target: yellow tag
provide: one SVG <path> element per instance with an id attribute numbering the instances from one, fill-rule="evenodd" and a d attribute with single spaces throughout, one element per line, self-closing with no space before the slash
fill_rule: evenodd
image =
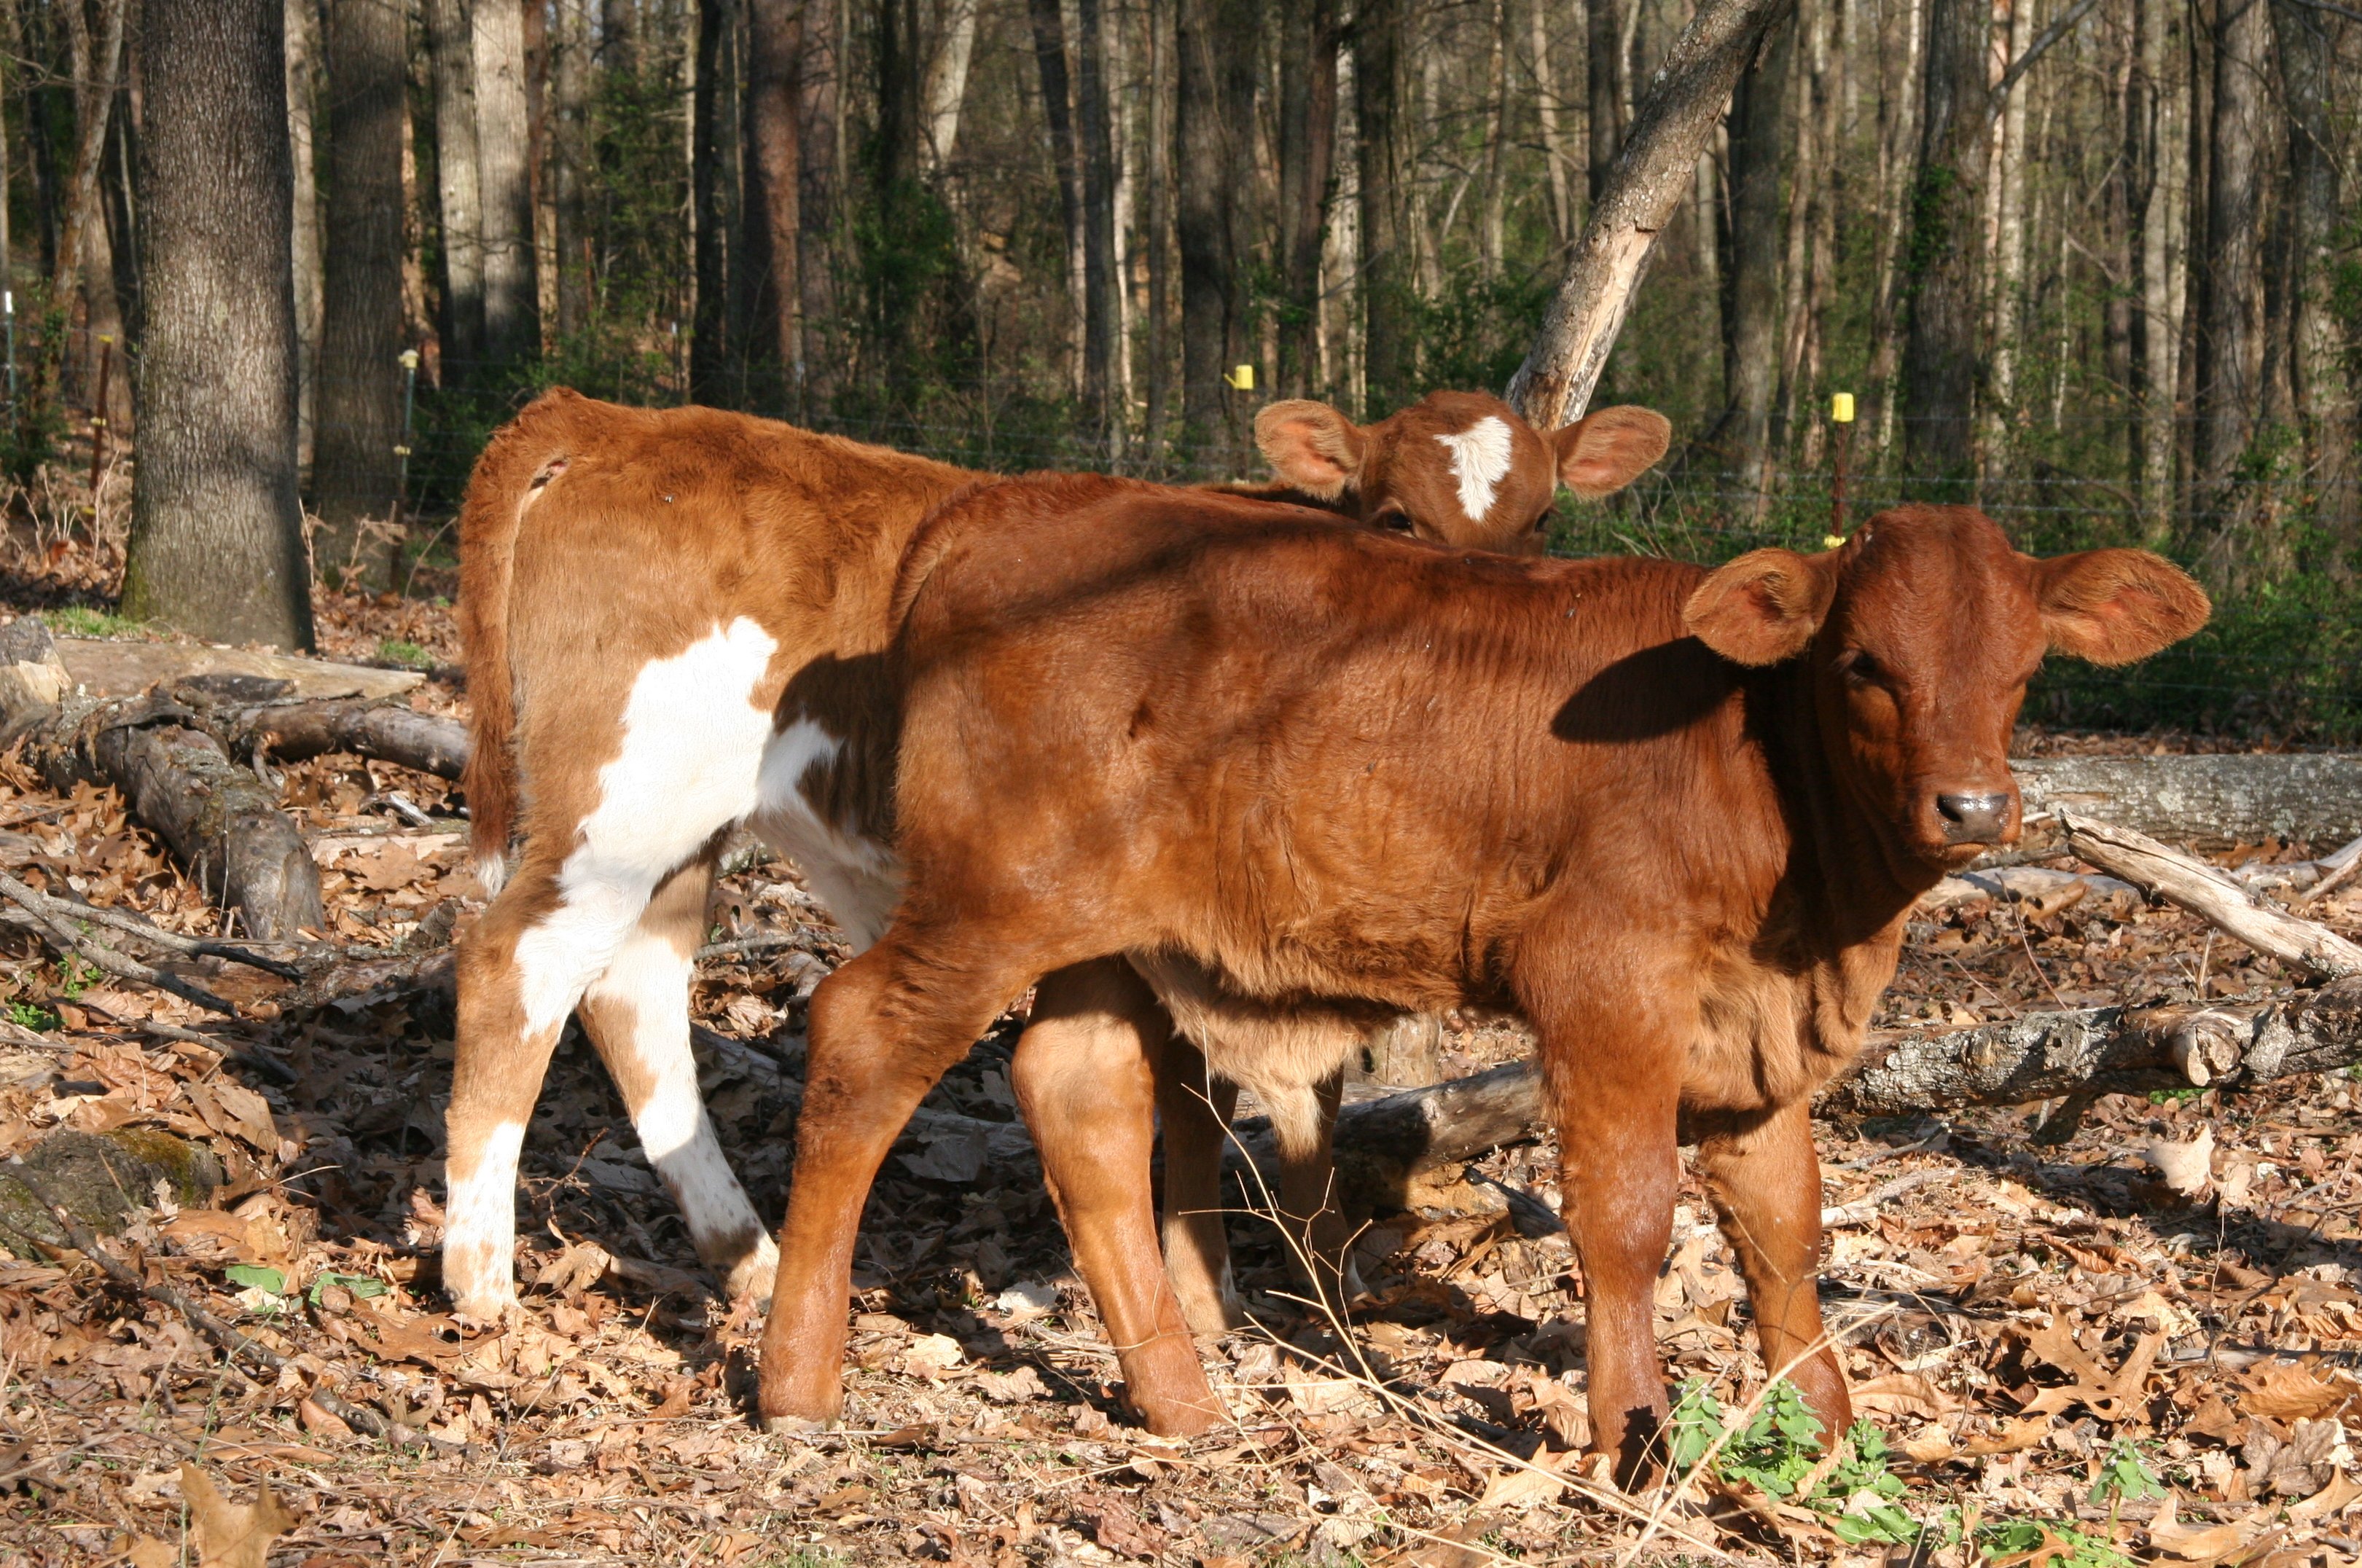
<path id="1" fill-rule="evenodd" d="M 1251 364 L 1241 364 L 1222 378 L 1227 385 L 1237 391 L 1251 392 L 1254 390 L 1255 384 L 1254 367 Z"/>
<path id="2" fill-rule="evenodd" d="M 1827 535 L 1823 541 L 1824 549 L 1836 549 L 1843 547 L 1848 542 L 1844 536 L 1836 535 Z"/>
<path id="3" fill-rule="evenodd" d="M 1834 423 L 1852 423 L 1855 419 L 1855 398 L 1851 392 L 1839 392 L 1832 395 L 1831 418 Z"/>

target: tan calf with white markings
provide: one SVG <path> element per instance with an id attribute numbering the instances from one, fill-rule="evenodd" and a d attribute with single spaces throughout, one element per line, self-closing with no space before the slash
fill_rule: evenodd
<path id="1" fill-rule="evenodd" d="M 701 409 L 633 410 L 557 391 L 495 434 L 472 477 L 461 519 L 461 603 L 476 740 L 467 783 L 480 875 L 498 892 L 459 953 L 457 1059 L 449 1110 L 444 1282 L 462 1313 L 487 1320 L 513 1306 L 514 1198 L 522 1140 L 560 1028 L 575 1012 L 615 1079 L 649 1161 L 682 1210 L 698 1253 L 734 1292 L 768 1293 L 778 1253 L 721 1151 L 699 1093 L 689 1039 L 689 988 L 720 844 L 741 823 L 791 859 L 859 949 L 886 928 L 900 895 L 900 872 L 889 845 L 808 804 L 798 785 L 839 759 L 848 734 L 781 718 L 781 694 L 798 674 L 869 657 L 890 642 L 896 575 L 910 539 L 936 505 L 991 476 L 748 416 Z M 1284 483 L 1248 494 L 1319 502 L 1343 515 L 1458 544 L 1513 548 L 1531 536 L 1560 476 L 1583 491 L 1644 468 L 1664 448 L 1663 421 L 1640 410 L 1606 410 L 1546 443 L 1494 398 L 1446 392 L 1366 428 L 1313 403 L 1266 408 L 1257 435 Z M 1138 983 L 1117 965 L 1114 975 L 1045 985 L 1032 1028 L 1059 1038 L 1062 1061 L 1086 1051 L 1139 1059 L 1164 1035 L 1161 1014 L 1135 1019 L 1101 1000 Z"/>

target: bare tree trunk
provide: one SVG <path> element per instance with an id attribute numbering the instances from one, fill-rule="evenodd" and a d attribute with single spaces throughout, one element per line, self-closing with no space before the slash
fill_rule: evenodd
<path id="1" fill-rule="evenodd" d="M 1871 357 L 1866 377 L 1870 406 L 1865 415 L 1882 454 L 1891 449 L 1895 403 L 1895 379 L 1902 340 L 1897 326 L 1902 265 L 1914 221 L 1908 199 L 1919 130 L 1919 109 L 1922 100 L 1925 0 L 1902 0 L 1903 47 L 1895 92 L 1881 94 L 1880 205 L 1875 251 Z"/>
<path id="2" fill-rule="evenodd" d="M 149 130 L 140 139 L 139 195 L 146 228 L 149 315 L 136 377 L 141 440 L 122 604 L 127 614 L 175 625 L 209 640 L 309 649 L 314 636 L 296 484 L 296 346 L 292 283 L 292 174 L 286 98 L 282 0 L 146 0 L 138 47 Z"/>
<path id="3" fill-rule="evenodd" d="M 1084 406 L 1100 438 L 1109 444 L 1111 457 L 1120 456 L 1123 425 L 1121 406 L 1121 321 L 1115 209 L 1117 178 L 1102 0 L 1077 0 L 1078 150 L 1081 157 L 1086 295 L 1085 373 Z"/>
<path id="4" fill-rule="evenodd" d="M 324 526 L 315 539 L 315 568 L 324 580 L 381 590 L 391 585 L 395 555 L 394 513 L 402 403 L 403 205 L 402 192 L 402 141 L 406 105 L 404 16 L 399 0 L 340 0 L 330 14 L 327 44 L 330 114 L 324 330 L 315 492 Z"/>
<path id="5" fill-rule="evenodd" d="M 315 113 L 319 94 L 321 54 L 318 15 L 313 0 L 283 0 L 288 110 L 292 161 L 292 241 L 293 296 L 298 347 L 299 466 L 309 467 L 314 452 L 318 364 L 324 307 L 324 264 L 319 193 L 314 159 Z"/>
<path id="6" fill-rule="evenodd" d="M 1088 301 L 1078 148 L 1074 127 L 1064 21 L 1059 0 L 1028 0 L 1052 158 L 1059 190 L 1067 261 L 1069 300 L 1070 381 L 1079 392 L 1087 375 L 1088 352 L 1087 335 Z"/>
<path id="7" fill-rule="evenodd" d="M 1337 112 L 1337 67 L 1341 39 L 1336 0 L 1308 0 L 1284 7 L 1281 14 L 1278 202 L 1281 288 L 1277 390 L 1282 397 L 1310 396 L 1318 378 L 1321 259 L 1324 246 L 1326 205 L 1332 182 Z M 1497 203 L 1488 187 L 1490 220 L 1497 231 Z M 1497 141 L 1489 154 L 1496 170 L 1500 149 Z M 1499 62 L 1497 28 L 1494 70 L 1497 83 Z M 1497 260 L 1498 234 L 1490 240 Z"/>
<path id="8" fill-rule="evenodd" d="M 590 178 L 590 21 L 584 0 L 553 0 L 549 38 L 551 90 L 553 102 L 550 171 L 554 190 L 557 320 L 559 334 L 571 337 L 588 326 L 591 304 L 591 275 L 587 188 Z"/>
<path id="9" fill-rule="evenodd" d="M 800 395 L 807 411 L 826 408 L 836 392 L 844 367 L 843 337 L 837 319 L 837 266 L 844 160 L 842 100 L 844 62 L 844 15 L 840 0 L 805 0 L 798 76 L 800 172 L 798 266 L 803 334 L 799 363 Z"/>
<path id="10" fill-rule="evenodd" d="M 1587 193 L 1591 207 L 1595 209 L 1601 200 L 1610 169 L 1622 142 L 1625 124 L 1622 71 L 1625 10 L 1639 0 L 1584 0 L 1586 36 Z"/>
<path id="11" fill-rule="evenodd" d="M 1789 98 L 1794 74 L 1797 24 L 1794 9 L 1770 28 L 1757 58 L 1733 88 L 1728 127 L 1730 191 L 1727 264 L 1722 269 L 1726 409 L 1714 439 L 1738 481 L 1758 495 L 1771 456 L 1771 414 L 1781 366 L 1783 173 L 1790 141 Z"/>
<path id="12" fill-rule="evenodd" d="M 51 282 L 52 298 L 69 302 L 80 279 L 86 237 L 97 215 L 98 182 L 120 65 L 127 0 L 99 0 L 98 28 L 91 31 L 81 5 L 71 0 L 59 7 L 67 19 L 75 79 L 77 151 L 70 183 L 64 195 L 64 214 Z"/>
<path id="13" fill-rule="evenodd" d="M 2342 195 L 2331 105 L 2337 61 L 2334 19 L 2291 0 L 2275 0 L 2273 13 L 2282 89 L 2289 117 L 2289 184 L 2294 275 L 2290 359 L 2294 408 L 2304 433 L 2306 463 L 2323 524 L 2334 547 L 2323 553 L 2323 567 L 2340 575 L 2349 572 L 2348 557 L 2362 532 L 2362 495 L 2357 495 L 2356 402 L 2348 370 L 2356 348 L 2333 305 Z"/>
<path id="14" fill-rule="evenodd" d="M 1228 436 L 1230 426 L 1224 381 L 1238 328 L 1232 315 L 1236 301 L 1238 257 L 1232 229 L 1236 188 L 1243 171 L 1235 140 L 1243 130 L 1225 123 L 1227 75 L 1236 53 L 1253 54 L 1232 27 L 1245 7 L 1227 0 L 1179 0 L 1175 37 L 1178 94 L 1175 110 L 1177 211 L 1175 216 L 1181 278 L 1181 316 L 1185 441 L 1201 450 Z"/>
<path id="15" fill-rule="evenodd" d="M 1600 201 L 1595 204 L 1532 348 L 1511 382 L 1508 398 L 1538 429 L 1554 430 L 1584 412 L 1648 261 L 1650 248 L 1694 180 L 1694 167 L 1742 72 L 1758 52 L 1767 29 L 1791 14 L 1794 0 L 1701 0 L 1690 24 L 1672 48 L 1639 109 Z"/>
<path id="16" fill-rule="evenodd" d="M 923 156 L 928 171 L 934 174 L 950 159 L 957 138 L 977 28 L 978 0 L 944 0 L 938 36 L 929 63 L 925 83 Z"/>
<path id="17" fill-rule="evenodd" d="M 791 389 L 801 344 L 798 315 L 801 297 L 799 264 L 800 156 L 795 87 L 803 6 L 795 0 L 748 0 L 745 120 L 747 136 L 744 233 L 754 290 L 749 350 L 778 368 Z"/>
<path id="18" fill-rule="evenodd" d="M 1161 461 L 1171 414 L 1172 370 L 1170 259 L 1173 234 L 1174 71 L 1175 0 L 1148 0 L 1145 16 L 1149 55 L 1149 98 L 1147 107 L 1147 204 L 1145 247 L 1148 302 L 1146 432 L 1152 455 Z"/>
<path id="19" fill-rule="evenodd" d="M 1365 374 L 1365 410 L 1372 414 L 1398 405 L 1415 395 L 1409 385 L 1414 359 L 1408 313 L 1414 262 L 1407 229 L 1400 116 L 1401 47 L 1407 0 L 1363 0 L 1356 13 L 1353 48 L 1360 158 L 1360 211 L 1363 245 L 1362 281 Z"/>
<path id="20" fill-rule="evenodd" d="M 2191 519 L 2202 562 L 2216 581 L 2235 582 L 2277 570 L 2277 540 L 2257 537 L 2255 500 L 2237 480 L 2238 468 L 2252 441 L 2261 391 L 2261 256 L 2264 164 L 2264 90 L 2270 37 L 2270 13 L 2262 0 L 2222 0 L 2214 25 L 2213 104 L 2210 125 L 2206 231 L 2201 282 L 2202 319 L 2198 341 L 2195 469 L 2201 516 Z"/>
<path id="21" fill-rule="evenodd" d="M 1999 122 L 1992 185 L 1995 214 L 1989 299 L 1991 351 L 1982 457 L 1989 480 L 2000 477 L 1995 470 L 2006 465 L 2003 429 L 2015 411 L 2018 357 L 2025 326 L 2024 295 L 2026 256 L 2027 101 L 2032 92 L 2028 80 L 2023 77 L 2010 88 Z M 2007 10 L 2005 61 L 2014 61 L 2024 55 L 2033 36 L 2037 0 L 2001 0 Z"/>
<path id="22" fill-rule="evenodd" d="M 695 292 L 690 365 L 690 395 L 694 402 L 716 405 L 730 403 L 731 364 L 734 356 L 733 248 L 737 209 L 727 161 L 734 117 L 728 90 L 734 25 L 734 0 L 699 0 L 691 106 L 691 184 Z"/>
<path id="23" fill-rule="evenodd" d="M 1493 0 L 1485 103 L 1492 115 L 1492 132 L 1486 147 L 1481 215 L 1478 229 L 1481 275 L 1488 282 L 1500 276 L 1505 234 L 1505 154 L 1510 141 L 1512 101 L 1507 86 L 1507 61 L 1509 48 L 1510 11 L 1506 0 Z"/>
<path id="24" fill-rule="evenodd" d="M 427 26 L 433 60 L 437 156 L 437 185 L 442 230 L 444 316 L 443 373 L 447 383 L 466 381 L 476 370 L 485 350 L 483 226 L 474 83 L 472 28 L 466 0 L 427 0 Z M 290 11 L 310 8 L 310 0 L 289 0 Z M 301 180 L 305 155 L 299 146 L 298 169 Z"/>
<path id="25" fill-rule="evenodd" d="M 497 370 L 511 367 L 537 356 L 540 345 L 539 304 L 530 154 L 524 0 L 471 0 L 483 261 L 486 357 Z"/>
<path id="26" fill-rule="evenodd" d="M 2135 320 L 2133 350 L 2139 388 L 2138 482 L 2145 529 L 2151 543 L 2164 543 L 2170 536 L 2182 294 L 2186 273 L 2180 234 L 2187 201 L 2187 139 L 2182 127 L 2184 95 L 2173 90 L 2169 67 L 2175 59 L 2168 0 L 2138 0 L 2135 10 L 2138 88 L 2132 95 L 2146 154 L 2136 215 L 2139 300 Z"/>
<path id="27" fill-rule="evenodd" d="M 599 63 L 607 70 L 626 73 L 635 73 L 639 67 L 639 30 L 633 0 L 602 0 L 600 36 L 597 53 Z"/>
<path id="28" fill-rule="evenodd" d="M 1914 481 L 1937 494 L 1959 494 L 1972 477 L 1978 329 L 1981 314 L 1977 271 L 1990 147 L 1988 72 L 1991 24 L 1990 0 L 1929 0 L 1923 127 L 1912 196 L 1913 224 L 1905 269 L 1910 307 L 1901 376 L 1905 460 Z"/>
<path id="29" fill-rule="evenodd" d="M 1570 189 L 1567 155 L 1561 131 L 1561 79 L 1553 61 L 1548 27 L 1549 0 L 1527 0 L 1540 138 L 1548 176 L 1553 238 L 1561 248 L 1572 243 L 1578 228 Z"/>

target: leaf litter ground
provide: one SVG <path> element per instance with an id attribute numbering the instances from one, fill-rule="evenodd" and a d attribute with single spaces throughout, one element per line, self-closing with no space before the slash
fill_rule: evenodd
<path id="1" fill-rule="evenodd" d="M 239 1023 L 94 975 L 0 928 L 0 1155 L 59 1132 L 153 1129 L 210 1152 L 225 1182 L 202 1207 L 160 1189 L 131 1195 L 111 1248 L 292 1360 L 278 1375 L 229 1361 L 168 1307 L 109 1283 L 72 1253 L 17 1240 L 0 1264 L 0 1542 L 25 1562 L 232 1562 L 324 1568 L 475 1562 L 1485 1562 L 1730 1557 L 1860 1563 L 2345 1563 L 2356 1555 L 2354 1430 L 2362 1418 L 2362 1251 L 2355 1204 L 2362 1117 L 2345 1077 L 2287 1080 L 2257 1091 L 2103 1100 L 2063 1138 L 2036 1110 L 1821 1123 L 1831 1222 L 1823 1291 L 1866 1424 L 1824 1463 L 1784 1389 L 1766 1390 L 1732 1258 L 1697 1188 L 1685 1188 L 1657 1300 L 1661 1342 L 1683 1400 L 1676 1446 L 1706 1466 L 1682 1486 L 1620 1497 L 1583 1463 L 1582 1292 L 1555 1209 L 1555 1149 L 1518 1146 L 1425 1179 L 1409 1210 L 1374 1217 L 1359 1245 L 1370 1296 L 1341 1319 L 1304 1307 L 1268 1226 L 1232 1222 L 1257 1327 L 1203 1347 L 1237 1423 L 1190 1445 L 1153 1441 L 1121 1413 L 1104 1333 L 1074 1275 L 1036 1167 L 980 1140 L 905 1138 L 872 1194 L 858 1259 L 845 1431 L 807 1442 L 765 1437 L 747 1419 L 759 1318 L 714 1296 L 591 1051 L 569 1030 L 527 1137 L 519 1198 L 524 1320 L 506 1335 L 463 1333 L 435 1287 L 451 1009 L 431 990 L 291 1010 L 278 981 L 203 959 L 191 970 L 247 1008 Z M 2261 994 L 2292 983 L 2280 967 L 2136 897 L 2062 895 L 1920 911 L 1880 1021 L 1966 1024 L 2065 1005 Z M 845 950 L 788 866 L 749 849 L 732 857 L 715 909 L 717 940 L 787 933 L 793 942 L 704 962 L 694 991 L 702 1079 L 722 1138 L 761 1209 L 778 1214 L 789 1161 L 806 999 Z M 324 868 L 331 941 L 391 955 L 438 948 L 474 911 L 456 796 L 440 779 L 346 756 L 286 766 L 285 791 Z M 182 933 L 217 933 L 217 914 L 105 790 L 58 794 L 14 763 L 0 767 L 0 867 Z M 409 600 L 324 596 L 324 646 L 341 656 L 446 668 L 458 651 L 431 572 Z M 930 1109 L 1013 1121 L 1008 1019 L 931 1096 Z M 1500 1020 L 1451 1019 L 1446 1064 L 1455 1075 L 1518 1055 L 1529 1043 Z M 16 577 L 25 607 L 91 602 L 78 557 L 51 550 Z M 402 1449 L 352 1432 L 315 1397 L 326 1391 L 398 1423 Z M 2029 735 L 2041 749 L 2145 749 L 2175 742 Z M 2362 932 L 2362 888 L 2306 912 Z M 2331 845 L 2269 844 L 2225 862 L 2290 861 Z M 449 713 L 464 700 L 444 675 L 414 700 Z"/>

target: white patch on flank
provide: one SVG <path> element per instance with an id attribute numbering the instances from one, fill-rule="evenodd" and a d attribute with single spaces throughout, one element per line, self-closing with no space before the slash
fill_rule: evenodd
<path id="1" fill-rule="evenodd" d="M 487 1320 L 515 1302 L 513 1270 L 514 1201 L 520 1153 L 525 1129 L 524 1122 L 502 1122 L 489 1134 L 471 1171 L 447 1177 L 447 1227 L 443 1244 L 445 1285 L 462 1311 Z"/>
<path id="2" fill-rule="evenodd" d="M 698 1083 L 689 1028 L 689 988 L 694 965 L 668 941 L 635 931 L 586 995 L 630 1009 L 631 1038 L 626 1047 L 647 1076 L 646 1096 L 629 1108 L 642 1148 L 682 1212 L 700 1256 L 729 1277 L 734 1289 L 754 1285 L 756 1273 L 765 1292 L 777 1264 L 777 1251 L 718 1144 Z"/>
<path id="3" fill-rule="evenodd" d="M 857 952 L 875 943 L 889 924 L 901 891 L 903 872 L 890 849 L 842 825 L 824 821 L 800 788 L 809 771 L 835 761 L 844 744 L 809 718 L 799 718 L 774 736 L 762 759 L 754 828 L 777 850 L 793 860 L 803 873 L 810 889 L 846 933 Z"/>
<path id="4" fill-rule="evenodd" d="M 650 661 L 638 674 L 625 709 L 621 752 L 601 770 L 599 805 L 580 826 L 578 843 L 557 874 L 559 906 L 518 938 L 515 953 L 529 1035 L 561 1024 L 590 981 L 604 972 L 635 926 L 658 881 L 688 860 L 710 837 L 751 810 L 770 727 L 769 714 L 753 702 L 777 644 L 756 622 L 743 616 L 671 657 Z"/>
<path id="5" fill-rule="evenodd" d="M 1500 417 L 1487 414 L 1463 432 L 1436 436 L 1435 439 L 1451 452 L 1451 465 L 1458 482 L 1458 495 L 1462 511 L 1473 521 L 1482 522 L 1492 507 L 1499 482 L 1510 470 L 1513 453 L 1513 433 Z"/>

